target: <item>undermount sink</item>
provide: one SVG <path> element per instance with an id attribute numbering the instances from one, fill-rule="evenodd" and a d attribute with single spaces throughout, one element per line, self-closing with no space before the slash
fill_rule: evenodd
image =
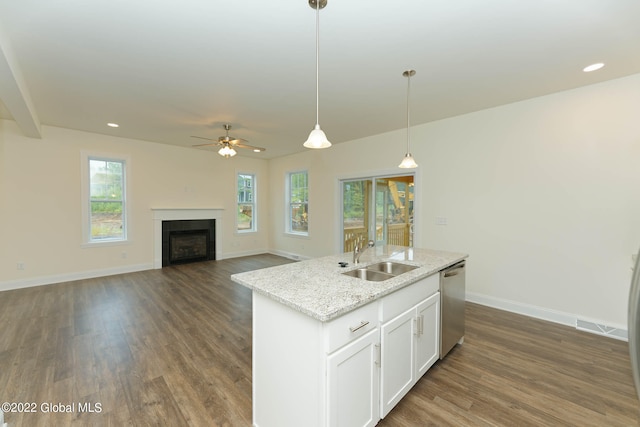
<path id="1" fill-rule="evenodd" d="M 395 277 L 394 275 L 386 273 L 380 271 L 370 270 L 366 268 L 361 268 L 353 270 L 343 273 L 345 275 L 362 279 L 370 281 L 383 281 Z"/>
<path id="2" fill-rule="evenodd" d="M 345 275 L 370 281 L 384 281 L 390 279 L 399 275 L 417 268 L 419 267 L 415 266 L 397 263 L 386 261 L 388 262 L 382 262 L 368 266 L 364 268 L 360 268 L 343 273 Z"/>
<path id="3" fill-rule="evenodd" d="M 415 266 L 387 261 L 385 262 L 381 262 L 367 267 L 367 269 L 374 271 L 378 271 L 382 272 L 396 276 L 409 271 L 419 268 Z"/>

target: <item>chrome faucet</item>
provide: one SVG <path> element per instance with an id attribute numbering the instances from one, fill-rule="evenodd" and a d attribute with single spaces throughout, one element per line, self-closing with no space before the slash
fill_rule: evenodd
<path id="1" fill-rule="evenodd" d="M 363 252 L 365 252 L 368 248 L 372 248 L 375 244 L 373 240 L 369 240 L 366 248 L 362 246 L 364 243 L 364 239 L 357 239 L 354 246 L 353 258 L 353 262 L 354 264 L 358 264 L 361 256 Z"/>

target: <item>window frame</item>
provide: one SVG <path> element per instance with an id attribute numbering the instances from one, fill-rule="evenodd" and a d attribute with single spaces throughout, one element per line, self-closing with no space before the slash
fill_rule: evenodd
<path id="1" fill-rule="evenodd" d="M 307 237 L 309 236 L 309 181 L 309 175 L 308 170 L 304 169 L 299 170 L 286 172 L 285 185 L 285 234 L 294 236 Z M 304 173 L 306 177 L 306 201 L 301 202 L 301 204 L 306 205 L 306 223 L 307 221 L 306 231 L 300 231 L 294 230 L 292 222 L 292 189 L 291 182 L 293 175 Z"/>
<path id="2" fill-rule="evenodd" d="M 235 193 L 236 203 L 235 226 L 235 232 L 239 234 L 255 233 L 258 232 L 258 218 L 257 197 L 258 199 L 257 191 L 258 187 L 256 174 L 251 172 L 236 172 L 236 189 Z M 239 229 L 239 223 L 238 216 L 240 212 L 240 205 L 252 205 L 252 214 L 251 227 L 248 229 Z M 252 184 L 250 193 L 252 198 L 251 202 L 244 201 L 240 202 L 240 193 L 241 189 L 239 183 L 241 176 L 247 176 L 251 177 L 251 184 Z"/>
<path id="3" fill-rule="evenodd" d="M 130 207 L 131 187 L 131 161 L 129 156 L 86 152 L 81 152 L 81 158 L 82 214 L 82 247 L 91 247 L 106 246 L 128 244 L 131 240 Z M 122 164 L 122 195 L 121 199 L 122 207 L 123 236 L 118 238 L 93 239 L 91 235 L 91 197 L 90 193 L 91 189 L 90 164 L 92 160 L 111 162 L 117 162 Z"/>

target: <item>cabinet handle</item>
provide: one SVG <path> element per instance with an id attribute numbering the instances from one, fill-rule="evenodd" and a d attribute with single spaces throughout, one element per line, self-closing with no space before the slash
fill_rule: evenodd
<path id="1" fill-rule="evenodd" d="M 353 333 L 369 324 L 369 321 L 361 321 L 361 323 L 357 326 L 353 327 L 349 327 L 350 331 Z"/>
<path id="2" fill-rule="evenodd" d="M 416 331 L 415 336 L 420 337 L 424 332 L 424 315 L 419 315 L 421 316 L 418 316 L 414 319 L 416 324 Z"/>

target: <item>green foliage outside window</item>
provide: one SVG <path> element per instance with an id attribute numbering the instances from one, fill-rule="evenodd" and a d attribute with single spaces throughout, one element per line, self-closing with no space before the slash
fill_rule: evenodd
<path id="1" fill-rule="evenodd" d="M 89 159 L 90 211 L 91 240 L 116 239 L 125 239 L 124 194 L 124 162 L 100 159 Z"/>
<path id="2" fill-rule="evenodd" d="M 308 175 L 306 171 L 302 172 L 289 173 L 289 223 L 290 231 L 298 233 L 308 233 Z"/>

